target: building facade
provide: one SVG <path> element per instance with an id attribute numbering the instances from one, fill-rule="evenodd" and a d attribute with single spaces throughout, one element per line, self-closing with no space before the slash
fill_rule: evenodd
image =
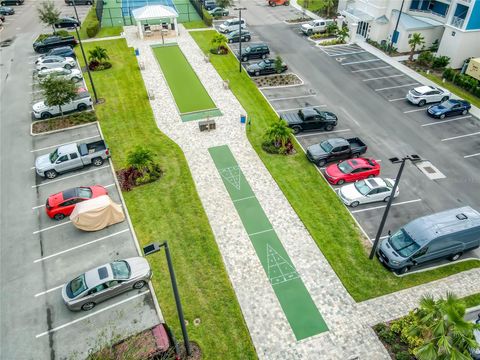
<path id="1" fill-rule="evenodd" d="M 480 56 L 480 0 L 340 0 L 338 10 L 345 18 L 347 22 L 356 32 L 357 36 L 388 44 L 393 41 L 393 46 L 400 52 L 408 52 L 410 48 L 408 42 L 413 33 L 421 33 L 425 41 L 424 48 L 438 47 L 437 55 L 444 55 L 450 57 L 451 61 L 450 66 L 457 68 L 461 67 L 465 59 Z M 398 21 L 397 31 L 394 30 Z M 401 7 L 402 11 L 399 17 Z"/>

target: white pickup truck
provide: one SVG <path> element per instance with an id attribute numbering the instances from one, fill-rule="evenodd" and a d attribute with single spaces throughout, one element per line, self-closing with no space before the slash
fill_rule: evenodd
<path id="1" fill-rule="evenodd" d="M 309 36 L 315 33 L 322 33 L 327 31 L 327 27 L 331 24 L 335 24 L 335 21 L 331 19 L 316 19 L 318 20 L 313 20 L 301 26 L 301 31 L 305 34 Z"/>
<path id="2" fill-rule="evenodd" d="M 103 140 L 94 142 L 78 144 L 74 143 L 60 146 L 51 153 L 39 156 L 35 162 L 35 168 L 38 175 L 44 177 L 51 179 L 55 178 L 58 174 L 74 170 L 92 164 L 96 166 L 101 166 L 105 160 L 110 157 L 109 149 Z"/>

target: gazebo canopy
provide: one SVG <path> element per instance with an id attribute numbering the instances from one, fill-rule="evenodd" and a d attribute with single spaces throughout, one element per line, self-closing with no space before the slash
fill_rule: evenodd
<path id="1" fill-rule="evenodd" d="M 136 21 L 141 21 L 158 19 L 173 18 L 177 18 L 178 14 L 174 8 L 168 6 L 160 5 L 148 5 L 143 7 L 132 10 L 132 14 Z"/>

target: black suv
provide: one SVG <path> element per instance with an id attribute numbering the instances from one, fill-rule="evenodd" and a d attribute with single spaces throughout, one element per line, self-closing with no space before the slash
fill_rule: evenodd
<path id="1" fill-rule="evenodd" d="M 226 35 L 227 39 L 229 43 L 239 42 L 240 37 L 240 33 L 237 29 L 237 31 L 233 31 Z M 247 41 L 247 42 L 251 40 L 251 35 L 249 31 L 247 30 L 243 30 L 242 28 L 241 35 L 241 41 L 243 42 Z"/>
<path id="2" fill-rule="evenodd" d="M 71 17 L 63 17 L 65 18 L 61 18 L 55 23 L 55 27 L 58 28 L 69 28 L 80 27 L 81 23 L 76 19 Z"/>
<path id="3" fill-rule="evenodd" d="M 44 55 L 43 55 L 39 57 L 50 56 L 54 56 L 71 57 L 75 59 L 76 55 L 71 46 L 63 46 L 62 47 L 54 48 L 50 50 Z"/>
<path id="4" fill-rule="evenodd" d="M 247 61 L 251 59 L 255 59 L 260 58 L 265 59 L 270 53 L 270 49 L 269 51 L 268 45 L 262 43 L 258 43 L 256 44 L 251 44 L 240 53 L 237 54 L 237 58 L 241 60 L 242 61 Z"/>
<path id="5" fill-rule="evenodd" d="M 94 1 L 92 0 L 65 0 L 65 3 L 71 6 L 75 4 L 76 5 L 92 5 Z"/>
<path id="6" fill-rule="evenodd" d="M 25 0 L 1 0 L 0 4 L 2 5 L 0 6 L 11 5 L 23 5 L 24 1 Z"/>

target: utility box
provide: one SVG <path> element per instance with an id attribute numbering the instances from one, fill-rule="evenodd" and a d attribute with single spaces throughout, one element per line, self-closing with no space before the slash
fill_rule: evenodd
<path id="1" fill-rule="evenodd" d="M 466 74 L 480 81 L 480 58 L 473 58 L 475 59 L 470 59 L 466 72 Z"/>
<path id="2" fill-rule="evenodd" d="M 216 127 L 215 120 L 205 120 L 203 121 L 199 121 L 199 128 L 201 132 L 203 131 L 207 131 L 214 130 Z"/>

